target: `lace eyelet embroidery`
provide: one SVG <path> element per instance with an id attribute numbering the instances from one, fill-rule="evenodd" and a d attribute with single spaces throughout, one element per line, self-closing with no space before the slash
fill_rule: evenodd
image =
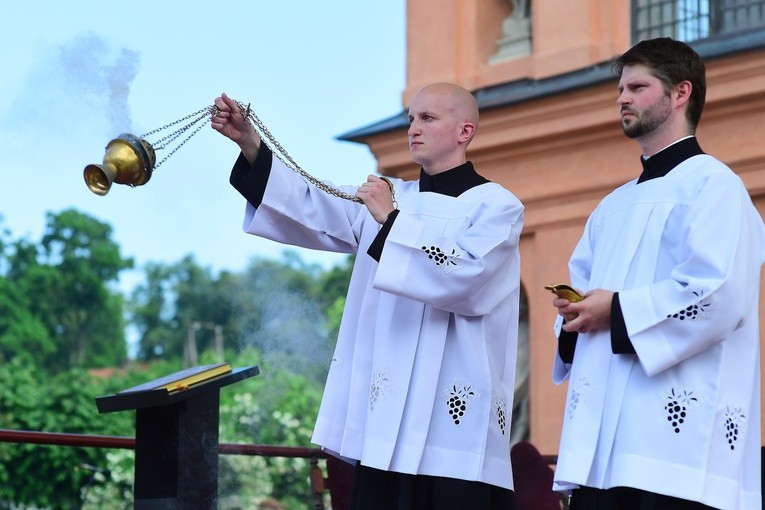
<path id="1" fill-rule="evenodd" d="M 447 252 L 443 250 L 438 246 L 432 245 L 429 246 L 423 245 L 421 249 L 435 265 L 443 270 L 446 275 L 463 266 L 461 260 L 463 253 L 456 248 L 453 248 Z"/>
<path id="2" fill-rule="evenodd" d="M 455 380 L 452 385 L 443 392 L 446 396 L 446 407 L 449 414 L 455 425 L 459 426 L 469 409 L 469 403 L 475 399 L 480 397 L 479 393 L 473 389 L 471 384 L 467 384 L 459 380 Z"/>
<path id="3" fill-rule="evenodd" d="M 682 321 L 684 320 L 709 319 L 711 316 L 711 311 L 713 308 L 713 302 L 711 298 L 707 298 L 700 301 L 689 306 L 688 307 L 673 314 L 667 315 L 667 318 L 674 318 Z M 693 293 L 700 298 L 699 293 L 695 292 Z"/>
<path id="4" fill-rule="evenodd" d="M 732 451 L 734 450 L 740 437 L 740 430 L 746 422 L 747 418 L 746 414 L 743 410 L 743 406 L 739 406 L 727 405 L 723 414 L 725 418 L 725 439 Z"/>
<path id="5" fill-rule="evenodd" d="M 695 390 L 687 388 L 679 389 L 672 387 L 666 391 L 664 408 L 667 414 L 667 420 L 676 434 L 681 433 L 681 427 L 690 416 L 690 408 L 701 405 L 701 399 L 694 394 Z"/>
<path id="6" fill-rule="evenodd" d="M 567 406 L 567 412 L 569 419 L 572 419 L 579 404 L 585 400 L 587 393 L 591 390 L 591 385 L 586 377 L 579 377 L 575 384 L 571 388 L 569 395 Z"/>
<path id="7" fill-rule="evenodd" d="M 493 398 L 494 407 L 496 414 L 497 423 L 499 427 L 501 433 L 504 437 L 506 433 L 507 417 L 506 419 L 507 413 L 506 409 L 507 405 L 506 398 L 502 395 L 498 395 Z"/>
<path id="8" fill-rule="evenodd" d="M 370 412 L 374 413 L 376 404 L 381 400 L 385 398 L 388 388 L 394 384 L 394 382 L 390 374 L 388 369 L 382 369 L 375 372 L 372 378 L 370 388 L 370 395 L 369 402 Z"/>

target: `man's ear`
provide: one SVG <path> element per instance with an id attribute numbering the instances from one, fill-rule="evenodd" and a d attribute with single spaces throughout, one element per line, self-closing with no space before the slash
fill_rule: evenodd
<path id="1" fill-rule="evenodd" d="M 673 94 L 677 105 L 680 106 L 686 105 L 690 99 L 692 91 L 692 85 L 688 79 L 677 84 L 674 88 Z"/>
<path id="2" fill-rule="evenodd" d="M 459 134 L 459 138 L 460 142 L 467 142 L 471 141 L 475 133 L 476 129 L 475 124 L 468 122 L 463 123 Z"/>

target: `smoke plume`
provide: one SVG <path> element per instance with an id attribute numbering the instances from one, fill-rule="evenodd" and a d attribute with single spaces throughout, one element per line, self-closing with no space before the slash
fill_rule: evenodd
<path id="1" fill-rule="evenodd" d="M 131 85 L 139 70 L 140 56 L 138 52 L 126 48 L 116 49 L 96 34 L 86 33 L 69 40 L 59 47 L 43 53 L 26 77 L 18 96 L 10 102 L 13 115 L 3 115 L 7 123 L 12 119 L 14 129 L 21 140 L 33 136 L 38 140 L 41 135 L 60 140 L 85 135 L 106 137 L 132 130 L 128 99 Z"/>

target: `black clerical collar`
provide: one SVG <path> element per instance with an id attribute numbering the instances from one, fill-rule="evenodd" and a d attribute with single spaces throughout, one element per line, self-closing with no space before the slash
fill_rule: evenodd
<path id="1" fill-rule="evenodd" d="M 466 163 L 441 173 L 434 175 L 429 175 L 422 168 L 420 172 L 419 187 L 420 192 L 432 192 L 455 197 L 476 186 L 490 182 L 475 171 L 472 162 L 468 161 Z"/>
<path id="2" fill-rule="evenodd" d="M 641 162 L 643 166 L 643 171 L 637 182 L 640 183 L 648 180 L 665 176 L 674 168 L 687 159 L 693 156 L 699 155 L 704 153 L 701 149 L 695 136 L 691 136 L 675 143 L 669 146 L 647 159 L 641 157 Z"/>

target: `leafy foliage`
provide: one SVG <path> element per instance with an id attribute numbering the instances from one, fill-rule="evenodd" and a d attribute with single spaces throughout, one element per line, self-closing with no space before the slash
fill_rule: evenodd
<path id="1" fill-rule="evenodd" d="M 120 271 L 132 267 L 132 260 L 120 258 L 118 246 L 111 239 L 111 227 L 74 210 L 67 210 L 57 214 L 48 213 L 45 233 L 39 245 L 35 245 L 26 240 L 7 243 L 2 253 L 5 270 L 0 287 L 0 309 L 9 313 L 0 324 L 0 352 L 5 360 L 17 356 L 31 356 L 25 352 L 31 346 L 23 344 L 27 339 L 38 348 L 32 356 L 44 369 L 56 372 L 75 367 L 116 365 L 125 360 L 127 352 L 125 340 L 122 296 L 108 286 L 117 281 Z"/>
<path id="2" fill-rule="evenodd" d="M 344 298 L 350 276 L 350 265 L 323 274 L 318 266 L 305 264 L 293 253 L 287 252 L 283 261 L 254 259 L 242 275 L 225 271 L 216 277 L 209 270 L 199 267 L 190 256 L 170 267 L 151 263 L 146 269 L 146 281 L 135 289 L 129 304 L 131 322 L 139 332 L 138 360 L 150 360 L 162 357 L 186 359 L 194 363 L 189 357 L 189 343 L 197 352 L 215 347 L 216 335 L 221 335 L 220 342 L 233 354 L 252 348 L 259 350 L 269 360 L 275 363 L 288 365 L 317 382 L 324 381 L 339 321 L 327 313 L 337 313 L 337 300 Z M 318 366 L 316 360 L 326 360 Z"/>
<path id="3" fill-rule="evenodd" d="M 134 435 L 133 412 L 98 414 L 94 399 L 179 370 L 190 363 L 209 363 L 224 358 L 235 366 L 258 365 L 262 374 L 221 391 L 220 441 L 308 447 L 353 262 L 327 270 L 302 262 L 296 254 L 287 252 L 281 261 L 254 259 L 243 273 L 222 272 L 217 275 L 188 256 L 174 264 L 149 263 L 144 269 L 144 281 L 127 299 L 115 289 L 121 271 L 133 267 L 133 260 L 121 257 L 118 245 L 111 240 L 111 227 L 73 209 L 47 215 L 46 230 L 40 242 L 12 238 L 7 230 L 0 231 L 0 428 L 120 436 Z M 18 508 L 122 510 L 132 507 L 133 451 L 0 443 L 0 509 Z M 266 497 L 276 497 L 290 509 L 304 508 L 311 499 L 307 460 L 231 455 L 221 457 L 219 485 L 221 504 L 228 508 L 253 508 Z M 136 360 L 127 359 L 126 327 L 139 333 Z"/>
<path id="4" fill-rule="evenodd" d="M 49 378 L 38 369 L 21 358 L 15 358 L 9 362 L 0 365 L 0 423 L 8 429 L 109 435 L 124 432 L 129 423 L 122 416 L 112 420 L 100 420 L 92 396 L 86 391 L 95 387 L 85 371 L 75 370 L 59 373 Z M 79 508 L 81 491 L 90 483 L 94 467 L 106 466 L 106 450 L 72 447 L 66 448 L 28 444 L 0 443 L 0 500 L 53 509 Z"/>
<path id="5" fill-rule="evenodd" d="M 310 381 L 298 374 L 280 370 L 265 364 L 260 366 L 262 374 L 243 383 L 234 391 L 222 393 L 221 408 L 220 441 L 234 443 L 309 447 L 312 427 L 321 397 L 321 385 Z M 306 508 L 306 502 L 311 501 L 310 484 L 308 480 L 310 465 L 307 459 L 290 459 L 274 457 L 250 457 L 245 460 L 237 456 L 223 456 L 220 463 L 219 492 L 222 506 L 233 507 L 235 501 L 243 508 L 253 508 L 265 497 L 274 497 L 290 508 Z M 239 359 L 242 364 L 253 364 L 259 356 L 253 349 L 242 353 Z"/>
<path id="6" fill-rule="evenodd" d="M 56 352 L 56 347 L 43 321 L 31 312 L 27 296 L 20 292 L 8 279 L 0 279 L 0 363 L 17 356 L 36 366 L 43 366 L 47 358 Z"/>

